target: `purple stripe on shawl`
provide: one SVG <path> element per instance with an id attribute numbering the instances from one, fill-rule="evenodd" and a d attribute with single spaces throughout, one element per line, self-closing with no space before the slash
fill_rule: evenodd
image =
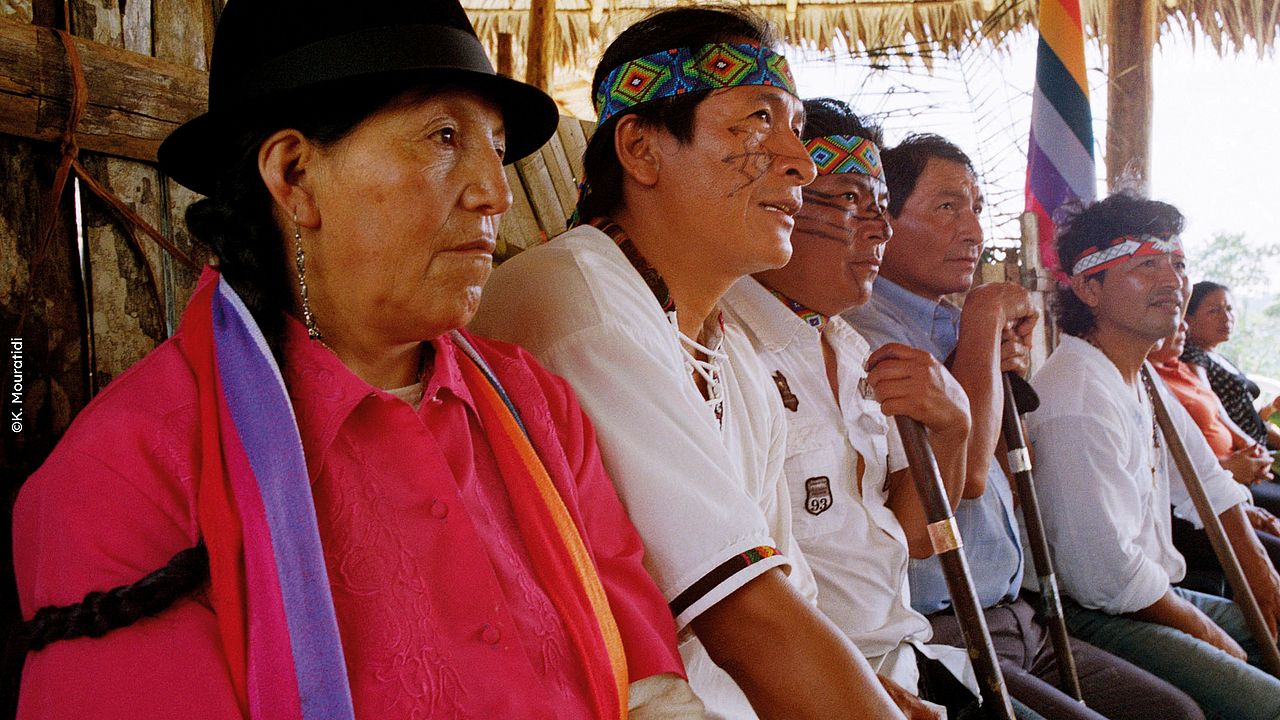
<path id="1" fill-rule="evenodd" d="M 225 280 L 221 280 L 214 299 L 213 320 L 219 374 L 227 404 L 261 494 L 277 570 L 300 697 L 303 720 L 354 719 L 350 690 L 299 432 L 282 378 L 256 323 Z M 245 543 L 262 542 L 245 534 Z"/>
<path id="2" fill-rule="evenodd" d="M 220 399 L 220 434 L 223 439 L 223 460 L 232 488 L 236 508 L 241 518 L 247 586 L 247 691 L 250 717 L 296 720 L 302 717 L 299 692 L 283 602 L 265 511 L 248 457 L 241 444 L 224 395 Z"/>

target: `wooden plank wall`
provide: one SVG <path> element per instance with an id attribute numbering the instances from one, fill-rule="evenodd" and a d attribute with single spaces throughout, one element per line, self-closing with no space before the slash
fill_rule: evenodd
<path id="1" fill-rule="evenodd" d="M 11 564 L 11 506 L 22 481 L 41 464 L 73 419 L 99 389 L 165 339 L 192 291 L 197 276 L 140 234 L 141 254 L 131 245 L 102 204 L 87 191 L 82 194 L 79 237 L 71 182 L 61 201 L 50 243 L 44 247 L 38 232 L 41 210 L 58 158 L 58 145 L 0 135 L 0 177 L 4 177 L 4 192 L 0 194 L 0 322 L 7 351 L 13 347 L 11 338 L 22 338 L 22 406 L 13 405 L 10 393 L 15 379 L 13 360 L 6 361 L 4 374 L 5 422 L 0 468 L 6 502 L 0 529 L 0 623 L 6 628 L 18 620 Z M 70 25 L 72 35 L 206 70 L 216 14 L 224 0 L 71 0 Z M 187 253 L 194 251 L 182 217 L 186 207 L 197 197 L 169 180 L 148 164 L 81 151 L 84 168 Z M 63 3 L 53 0 L 4 0 L 0 5 L 0 18 L 61 27 Z M 49 106 L 50 122 L 63 123 L 67 106 Z M 144 256 L 154 266 L 159 287 L 154 290 L 143 263 Z M 8 418 L 18 408 L 24 416 L 18 433 Z M 95 81 L 86 78 L 91 97 Z"/>

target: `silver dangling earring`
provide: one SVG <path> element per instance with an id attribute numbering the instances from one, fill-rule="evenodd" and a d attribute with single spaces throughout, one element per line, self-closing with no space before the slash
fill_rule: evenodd
<path id="1" fill-rule="evenodd" d="M 322 340 L 322 335 L 316 324 L 311 310 L 309 306 L 308 289 L 305 276 L 305 254 L 302 247 L 300 227 L 295 213 L 293 217 L 294 227 L 295 262 L 298 278 L 304 323 L 310 339 L 318 341 Z"/>

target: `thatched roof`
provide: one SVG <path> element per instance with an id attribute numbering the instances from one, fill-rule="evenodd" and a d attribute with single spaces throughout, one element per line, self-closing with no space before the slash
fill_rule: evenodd
<path id="1" fill-rule="evenodd" d="M 745 0 L 745 4 L 783 29 L 788 42 L 819 49 L 852 48 L 862 52 L 925 56 L 958 48 L 982 38 L 994 41 L 1035 21 L 1038 1 L 1030 0 Z M 1260 54 L 1273 51 L 1280 28 L 1280 3 L 1275 0 L 1159 0 L 1163 31 L 1201 36 L 1221 55 L 1252 50 Z M 581 78 L 593 66 L 605 44 L 622 29 L 655 8 L 689 4 L 689 0 L 556 0 L 555 19 L 559 34 L 553 46 L 560 73 Z M 514 54 L 516 76 L 523 72 L 530 0 L 462 0 L 483 40 L 496 57 L 498 33 L 512 33 L 515 45 Z M 1107 0 L 1083 0 L 1090 35 L 1106 37 Z"/>

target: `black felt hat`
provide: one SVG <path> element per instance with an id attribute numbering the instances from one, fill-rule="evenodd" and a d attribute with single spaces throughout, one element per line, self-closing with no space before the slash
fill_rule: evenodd
<path id="1" fill-rule="evenodd" d="M 490 98 L 501 107 L 506 126 L 508 163 L 532 153 L 552 136 L 558 123 L 558 110 L 550 97 L 537 88 L 496 74 L 459 0 L 230 0 L 222 13 L 215 36 L 209 76 L 209 110 L 176 129 L 158 148 L 159 167 L 181 184 L 206 195 L 212 192 L 219 174 L 232 160 L 232 139 L 270 105 L 309 89 L 327 91 L 389 76 L 404 76 L 407 82 L 451 82 Z M 333 102 L 343 102 L 341 92 L 334 92 Z"/>

